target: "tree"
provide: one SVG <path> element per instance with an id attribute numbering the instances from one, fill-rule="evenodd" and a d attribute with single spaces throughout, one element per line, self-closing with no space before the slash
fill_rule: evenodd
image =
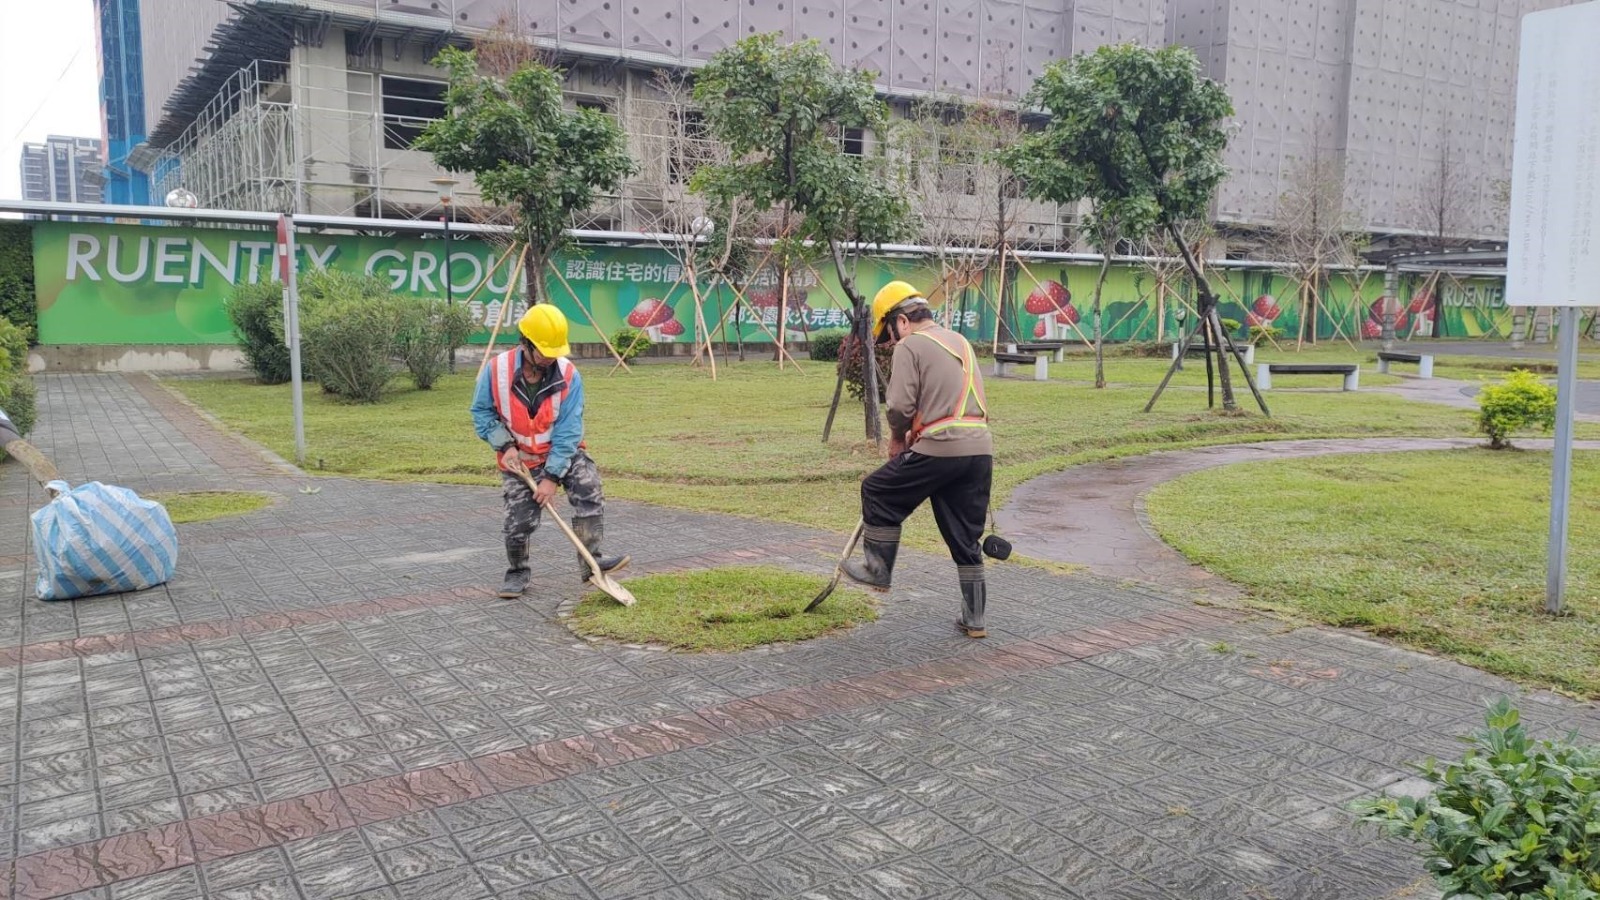
<path id="1" fill-rule="evenodd" d="M 1319 136 L 1312 144 L 1309 155 L 1296 161 L 1286 190 L 1279 196 L 1273 227 L 1264 252 L 1268 258 L 1285 264 L 1298 286 L 1302 308 L 1300 340 L 1316 341 L 1317 304 L 1331 269 L 1352 267 L 1360 262 L 1367 239 L 1358 219 L 1345 204 L 1345 168 L 1338 156 L 1325 148 Z"/>
<path id="2" fill-rule="evenodd" d="M 853 333 L 865 346 L 870 340 L 870 309 L 853 278 L 862 252 L 869 245 L 900 239 L 911 234 L 912 214 L 904 193 L 887 178 L 888 163 L 880 148 L 874 157 L 846 153 L 842 141 L 847 128 L 887 135 L 888 107 L 877 97 L 871 73 L 840 70 L 815 39 L 780 46 L 777 34 L 757 34 L 718 52 L 697 75 L 694 94 L 712 135 L 727 145 L 732 159 L 726 164 L 704 168 L 695 176 L 694 188 L 708 196 L 712 209 L 728 208 L 736 198 L 746 198 L 758 212 L 780 208 L 785 222 L 774 249 L 781 261 L 800 257 L 807 241 L 827 249 L 849 303 Z M 876 364 L 869 352 L 867 361 L 866 434 L 872 441 L 881 441 Z M 829 417 L 830 427 L 843 387 L 842 368 Z"/>
<path id="3" fill-rule="evenodd" d="M 571 244 L 567 229 L 574 213 L 588 209 L 599 192 L 614 192 L 635 169 L 618 124 L 594 109 L 565 110 L 558 71 L 532 60 L 504 79 L 480 73 L 476 53 L 447 47 L 435 62 L 449 72 L 445 117 L 431 123 L 416 142 L 416 148 L 432 153 L 436 163 L 447 170 L 472 172 L 484 199 L 513 209 L 515 239 L 524 243 L 529 305 L 543 301 L 545 272 L 553 255 Z"/>
<path id="4" fill-rule="evenodd" d="M 970 292 L 976 287 L 981 300 L 990 265 L 1003 265 L 1016 219 L 1015 207 L 1021 191 L 1016 175 L 999 160 L 1000 151 L 1013 145 L 1023 132 L 1017 111 L 988 100 L 969 101 L 951 95 L 914 102 L 907 117 L 894 123 L 896 159 L 904 168 L 905 179 L 919 216 L 919 242 L 930 248 L 939 268 L 948 313 L 961 316 Z M 1000 313 L 999 294 L 986 300 Z M 991 254 L 973 253 L 974 249 L 993 250 Z"/>
<path id="5" fill-rule="evenodd" d="M 1438 158 L 1419 183 L 1412 204 L 1412 219 L 1418 229 L 1426 236 L 1430 250 L 1448 250 L 1467 228 L 1475 186 L 1464 179 L 1464 165 L 1453 147 L 1451 121 L 1446 119 L 1439 129 L 1440 141 Z"/>
<path id="6" fill-rule="evenodd" d="M 1207 342 L 1226 340 L 1216 313 L 1216 298 L 1179 230 L 1182 222 L 1206 217 L 1215 191 L 1227 172 L 1221 158 L 1228 139 L 1224 122 L 1234 111 L 1224 87 L 1203 76 L 1193 51 L 1175 46 L 1154 50 L 1131 44 L 1104 46 L 1092 53 L 1052 63 L 1031 89 L 1029 102 L 1049 112 L 1052 119 L 1042 131 L 1030 134 L 1004 155 L 1009 165 L 1023 178 L 1029 197 L 1066 203 L 1090 200 L 1096 220 L 1116 222 L 1122 238 L 1138 242 L 1157 229 L 1167 231 L 1177 244 L 1199 294 L 1200 326 Z M 1236 408 L 1226 361 L 1219 355 L 1224 409 Z"/>

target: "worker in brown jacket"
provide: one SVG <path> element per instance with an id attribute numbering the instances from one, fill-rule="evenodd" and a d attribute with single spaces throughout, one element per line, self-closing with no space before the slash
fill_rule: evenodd
<path id="1" fill-rule="evenodd" d="M 880 591 L 890 587 L 903 522 L 923 501 L 931 500 L 935 519 L 958 570 L 963 605 L 957 628 L 971 638 L 985 638 L 986 585 L 980 541 L 990 497 L 993 453 L 982 378 L 973 349 L 964 337 L 937 324 L 927 300 L 913 286 L 897 280 L 880 289 L 873 302 L 873 334 L 877 343 L 895 345 L 886 405 L 891 434 L 890 459 L 862 483 L 863 559 L 846 561 L 843 571 L 857 582 Z"/>

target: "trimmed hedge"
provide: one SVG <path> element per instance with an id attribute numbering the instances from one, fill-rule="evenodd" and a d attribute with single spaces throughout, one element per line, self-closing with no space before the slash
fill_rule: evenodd
<path id="1" fill-rule="evenodd" d="M 37 306 L 34 283 L 32 232 L 31 224 L 15 222 L 0 222 L 0 317 L 24 329 L 31 345 L 37 332 Z"/>

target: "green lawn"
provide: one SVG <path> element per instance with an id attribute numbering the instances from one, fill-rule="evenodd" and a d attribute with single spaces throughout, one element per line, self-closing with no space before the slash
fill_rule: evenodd
<path id="1" fill-rule="evenodd" d="M 1575 457 L 1568 598 L 1572 615 L 1553 619 L 1543 613 L 1550 470 L 1548 453 L 1462 451 L 1328 457 L 1245 464 L 1190 475 L 1156 488 L 1147 498 L 1151 519 L 1163 537 L 1193 560 L 1249 589 L 1261 605 L 1334 625 L 1355 627 L 1528 683 L 1544 684 L 1589 697 L 1600 696 L 1600 473 L 1600 454 L 1579 452 Z"/>
<path id="2" fill-rule="evenodd" d="M 273 496 L 264 493 L 244 491 L 196 491 L 151 494 L 147 498 L 161 503 L 167 510 L 174 524 L 196 523 L 247 514 L 270 505 L 274 502 Z"/>
<path id="3" fill-rule="evenodd" d="M 842 585 L 811 614 L 801 612 L 828 581 L 824 578 L 771 567 L 728 567 L 695 572 L 656 575 L 627 580 L 628 589 L 637 596 L 637 604 L 626 608 L 603 594 L 593 593 L 581 602 L 567 622 L 579 634 L 604 637 L 630 643 L 657 644 L 688 651 L 736 651 L 766 644 L 806 640 L 876 619 L 875 603 L 861 592 Z"/>
<path id="4" fill-rule="evenodd" d="M 602 470 L 609 496 L 848 531 L 858 515 L 857 481 L 881 461 L 862 441 L 862 406 L 845 399 L 831 443 L 821 444 L 821 429 L 833 388 L 832 364 L 803 363 L 802 374 L 753 361 L 721 366 L 718 382 L 680 362 L 636 366 L 633 373 L 608 375 L 606 366 L 586 365 L 588 446 Z M 1275 390 L 1268 395 L 1274 418 L 1250 412 L 1228 415 L 1205 410 L 1203 364 L 1190 364 L 1150 415 L 1140 411 L 1166 367 L 1161 360 L 1114 358 L 1107 360 L 1108 389 L 1092 389 L 1093 359 L 1074 358 L 1052 368 L 1052 381 L 990 379 L 988 386 L 997 452 L 996 506 L 1023 480 L 1075 464 L 1165 449 L 1260 439 L 1390 435 L 1470 435 L 1473 421 L 1469 412 L 1413 402 L 1379 392 L 1340 393 L 1333 378 L 1299 382 L 1319 390 Z M 491 454 L 472 432 L 468 409 L 473 378 L 471 371 L 443 379 L 433 391 L 417 392 L 400 380 L 382 405 L 356 406 L 334 401 L 311 385 L 305 395 L 309 470 L 391 479 L 495 484 Z M 176 378 L 168 382 L 227 424 L 286 457 L 292 457 L 289 389 L 234 379 Z M 913 519 L 907 540 L 924 547 L 940 546 L 926 510 Z M 1237 384 L 1242 409 L 1254 409 L 1242 381 Z"/>

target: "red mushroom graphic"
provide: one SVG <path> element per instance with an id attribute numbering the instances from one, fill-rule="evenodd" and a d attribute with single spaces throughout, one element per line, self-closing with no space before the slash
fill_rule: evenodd
<path id="1" fill-rule="evenodd" d="M 1418 333 L 1428 336 L 1432 336 L 1432 322 L 1434 315 L 1434 298 L 1431 292 L 1423 291 L 1413 297 L 1405 312 L 1416 318 L 1416 325 Z"/>
<path id="2" fill-rule="evenodd" d="M 1261 295 L 1256 298 L 1251 307 L 1246 313 L 1246 325 L 1254 327 L 1265 327 L 1282 314 L 1282 309 L 1270 295 Z"/>
<path id="3" fill-rule="evenodd" d="M 1039 285 L 1025 300 L 1025 309 L 1028 313 L 1043 317 L 1040 322 L 1045 323 L 1045 334 L 1035 334 L 1039 337 L 1050 336 L 1049 318 L 1053 318 L 1058 325 L 1069 326 L 1075 324 L 1079 319 L 1079 314 L 1071 304 L 1071 291 L 1062 284 L 1054 281 L 1046 281 Z"/>
<path id="4" fill-rule="evenodd" d="M 1048 334 L 1048 327 L 1046 319 L 1040 318 L 1034 327 L 1033 334 L 1034 338 L 1044 339 Z"/>
<path id="5" fill-rule="evenodd" d="M 659 342 L 663 336 L 663 326 L 668 322 L 673 320 L 673 311 L 665 302 L 656 298 L 648 298 L 639 302 L 627 316 L 626 321 L 629 326 L 645 330 L 651 342 Z"/>
<path id="6" fill-rule="evenodd" d="M 685 328 L 677 319 L 669 319 L 658 328 L 665 339 L 669 341 L 685 334 Z"/>
<path id="7" fill-rule="evenodd" d="M 1369 308 L 1369 316 L 1362 328 L 1363 337 L 1370 339 L 1381 337 L 1385 298 L 1380 298 L 1372 303 Z M 1406 337 L 1410 326 L 1410 315 L 1407 309 L 1397 311 L 1394 324 L 1395 333 L 1402 337 Z"/>

